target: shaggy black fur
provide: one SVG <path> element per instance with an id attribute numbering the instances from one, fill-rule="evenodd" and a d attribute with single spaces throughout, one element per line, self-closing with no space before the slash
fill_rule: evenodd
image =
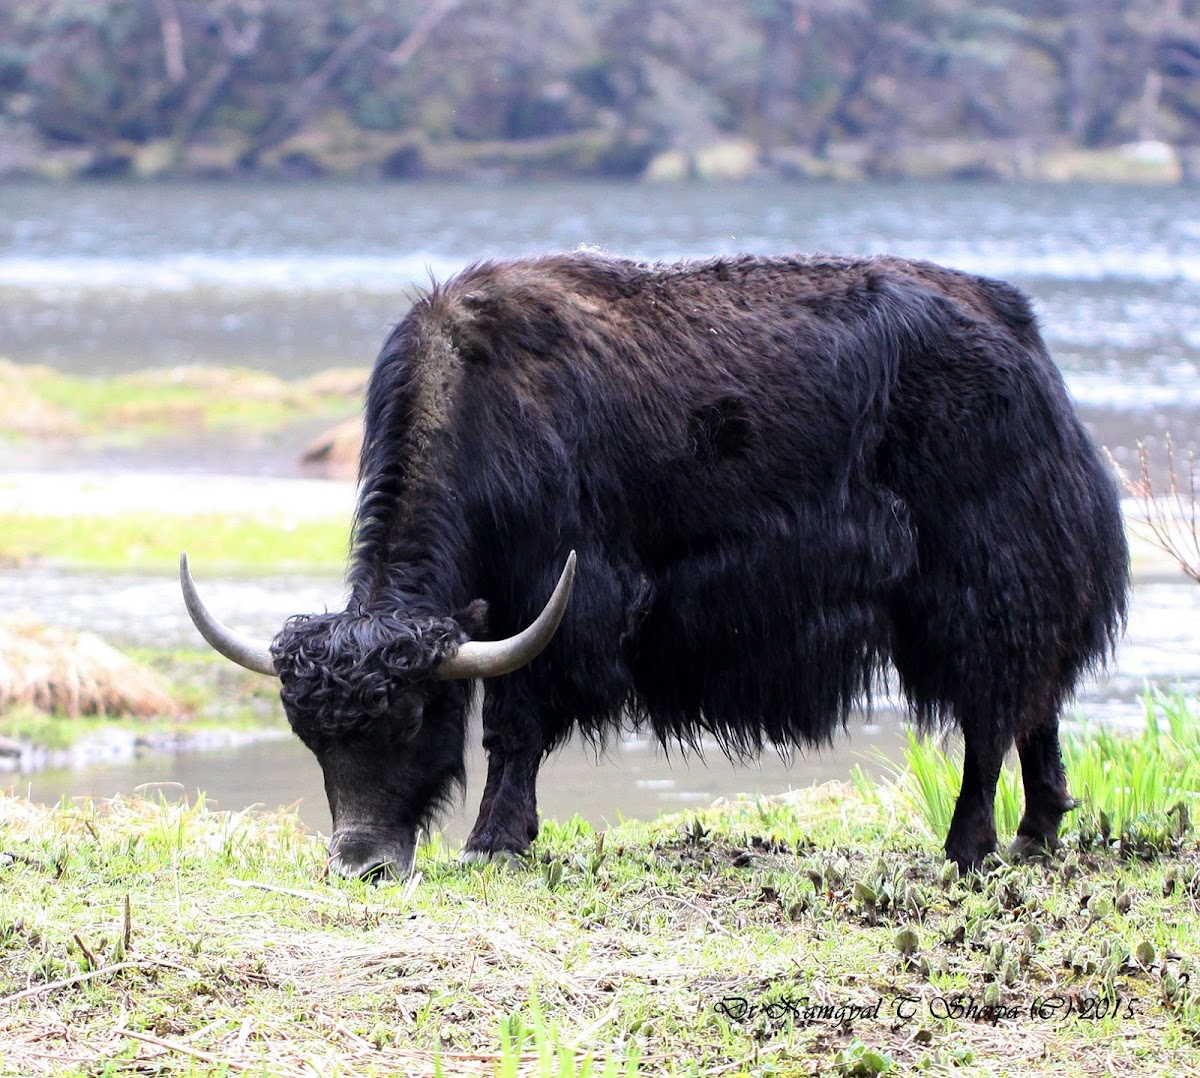
<path id="1" fill-rule="evenodd" d="M 1057 715 L 1084 672 L 1104 662 L 1124 626 L 1128 557 L 1114 483 L 1074 410 L 1023 294 L 1006 284 L 903 259 L 751 258 L 660 266 L 578 254 L 475 266 L 422 298 L 384 344 L 368 392 L 348 611 L 289 622 L 274 645 L 294 729 L 313 747 L 389 727 L 392 781 L 412 791 L 400 815 L 419 820 L 462 772 L 464 694 L 430 681 L 432 669 L 477 628 L 480 613 L 447 616 L 482 596 L 494 636 L 515 633 L 539 612 L 570 549 L 578 550 L 578 577 L 565 621 L 547 652 L 523 670 L 488 684 L 484 715 L 489 777 L 470 850 L 522 851 L 536 832 L 535 783 L 539 760 L 577 728 L 599 739 L 629 714 L 668 742 L 712 735 L 732 754 L 824 743 L 891 666 L 918 721 L 954 721 L 966 734 L 965 782 L 946 851 L 967 867 L 996 846 L 991 804 L 1001 758 L 1018 744 L 1028 796 L 1022 838 L 1048 844 L 1070 802 L 1058 754 Z"/>

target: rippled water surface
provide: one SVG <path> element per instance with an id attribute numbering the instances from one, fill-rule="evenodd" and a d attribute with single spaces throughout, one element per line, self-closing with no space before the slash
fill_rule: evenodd
<path id="1" fill-rule="evenodd" d="M 446 276 L 473 260 L 589 245 L 635 258 L 670 259 L 742 252 L 897 253 L 1012 279 L 1030 291 L 1039 305 L 1048 338 L 1078 398 L 1092 405 L 1196 404 L 1200 399 L 1200 199 L 1189 189 L 1012 185 L 874 185 L 654 186 L 580 183 L 536 186 L 398 185 L 238 186 L 0 186 L 0 340 L 9 359 L 44 361 L 79 370 L 109 370 L 202 360 L 233 361 L 295 374 L 335 363 L 368 363 L 388 326 L 402 314 L 413 286 Z"/>

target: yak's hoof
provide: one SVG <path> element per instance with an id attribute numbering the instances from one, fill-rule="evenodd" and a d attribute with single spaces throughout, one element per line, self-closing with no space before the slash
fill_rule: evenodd
<path id="1" fill-rule="evenodd" d="M 1005 852 L 1004 859 L 1009 862 L 1042 859 L 1053 854 L 1059 843 L 1057 837 L 1038 837 L 1019 834 L 1007 848 Z"/>
<path id="2" fill-rule="evenodd" d="M 460 857 L 460 863 L 464 865 L 476 865 L 499 864 L 511 871 L 516 871 L 523 867 L 523 862 L 520 855 L 512 851 L 503 849 L 496 851 L 468 849 L 463 851 Z"/>
<path id="3" fill-rule="evenodd" d="M 986 842 L 964 847 L 948 843 L 945 849 L 945 854 L 947 859 L 954 862 L 963 876 L 969 873 L 984 873 L 989 871 L 989 865 L 995 861 L 996 849 L 994 843 Z"/>

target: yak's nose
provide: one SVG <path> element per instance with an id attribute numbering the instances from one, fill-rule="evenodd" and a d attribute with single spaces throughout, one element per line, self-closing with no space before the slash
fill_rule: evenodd
<path id="1" fill-rule="evenodd" d="M 396 840 L 386 841 L 377 835 L 358 832 L 339 832 L 334 835 L 330 845 L 329 871 L 346 879 L 364 878 L 376 882 L 406 878 L 410 872 L 414 844 Z"/>

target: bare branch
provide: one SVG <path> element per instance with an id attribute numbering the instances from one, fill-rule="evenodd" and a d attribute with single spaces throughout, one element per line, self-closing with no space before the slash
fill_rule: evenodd
<path id="1" fill-rule="evenodd" d="M 319 68 L 306 79 L 280 117 L 259 135 L 246 157 L 250 162 L 267 150 L 282 142 L 301 126 L 314 110 L 327 86 L 345 69 L 356 54 L 369 43 L 375 32 L 375 27 L 368 23 L 360 26 L 344 39 Z"/>
<path id="2" fill-rule="evenodd" d="M 461 0 L 434 0 L 414 25 L 402 42 L 389 54 L 388 61 L 394 67 L 398 68 L 407 64 L 424 45 L 438 24 L 459 4 Z"/>
<path id="3" fill-rule="evenodd" d="M 1165 440 L 1168 491 L 1160 497 L 1156 492 L 1151 478 L 1150 457 L 1146 444 L 1139 440 L 1137 447 L 1139 467 L 1137 477 L 1131 476 L 1120 467 L 1109 452 L 1109 456 L 1127 492 L 1139 502 L 1140 515 L 1131 522 L 1146 540 L 1175 559 L 1184 573 L 1193 580 L 1200 584 L 1200 503 L 1197 498 L 1197 458 L 1195 452 L 1188 452 L 1182 476 L 1172 440 L 1168 433 Z"/>
<path id="4" fill-rule="evenodd" d="M 187 69 L 184 53 L 184 42 L 182 25 L 176 0 L 155 0 L 155 6 L 159 17 L 163 42 L 164 62 L 169 80 L 175 85 L 184 81 L 187 75 Z"/>

